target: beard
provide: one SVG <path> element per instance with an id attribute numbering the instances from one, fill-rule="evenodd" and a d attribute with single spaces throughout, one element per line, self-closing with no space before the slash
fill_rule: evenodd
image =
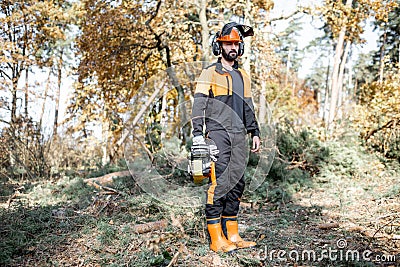
<path id="1" fill-rule="evenodd" d="M 237 51 L 233 49 L 231 50 L 227 53 L 226 53 L 225 49 L 222 48 L 222 56 L 225 60 L 229 61 L 233 61 L 237 59 L 238 55 L 238 52 Z"/>

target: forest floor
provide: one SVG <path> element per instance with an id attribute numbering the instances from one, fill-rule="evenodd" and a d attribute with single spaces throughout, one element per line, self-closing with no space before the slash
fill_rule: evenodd
<path id="1" fill-rule="evenodd" d="M 152 199 L 138 188 L 131 177 L 117 178 L 111 188 L 97 189 L 86 184 L 82 178 L 66 177 L 44 181 L 2 181 L 0 193 L 0 266 L 241 266 L 400 266 L 400 167 L 398 162 L 384 160 L 356 145 L 332 143 L 330 159 L 310 181 L 307 186 L 301 186 L 290 196 L 289 200 L 271 203 L 267 201 L 250 202 L 248 196 L 243 199 L 240 212 L 240 228 L 244 238 L 256 241 L 258 245 L 255 249 L 240 250 L 230 255 L 215 253 L 209 250 L 203 212 L 200 208 L 180 208 L 167 206 Z"/>

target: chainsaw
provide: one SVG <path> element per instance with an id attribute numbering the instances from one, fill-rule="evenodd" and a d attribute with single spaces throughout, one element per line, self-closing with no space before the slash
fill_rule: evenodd
<path id="1" fill-rule="evenodd" d="M 209 178 L 212 183 L 216 181 L 215 168 L 215 162 L 217 161 L 217 157 L 218 151 L 216 146 L 211 144 L 212 145 L 206 144 L 199 144 L 197 145 L 193 145 L 190 152 L 189 157 L 189 161 L 188 170 L 189 174 L 193 177 L 193 180 L 196 185 L 203 185 L 206 181 L 205 179 Z"/>

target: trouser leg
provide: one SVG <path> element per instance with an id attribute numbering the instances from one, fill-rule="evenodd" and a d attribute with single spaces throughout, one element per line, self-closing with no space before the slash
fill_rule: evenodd
<path id="1" fill-rule="evenodd" d="M 220 217 L 224 208 L 226 198 L 226 194 L 228 193 L 230 188 L 229 167 L 230 162 L 231 158 L 231 142 L 229 134 L 225 131 L 215 131 L 208 133 L 208 137 L 214 142 L 217 147 L 219 151 L 218 159 L 215 164 L 216 182 L 216 186 L 210 185 L 207 194 L 207 202 L 205 210 L 207 218 L 213 218 Z"/>
<path id="2" fill-rule="evenodd" d="M 245 182 L 244 177 L 243 175 L 242 177 L 236 184 L 227 194 L 225 198 L 225 199 L 222 212 L 222 216 L 235 216 L 239 213 L 240 200 L 243 194 L 245 186 Z"/>
<path id="3" fill-rule="evenodd" d="M 233 138 L 233 143 L 231 157 L 231 163 L 232 167 L 231 174 L 231 181 L 235 182 L 235 186 L 226 194 L 225 202 L 224 202 L 221 220 L 221 224 L 224 235 L 228 240 L 232 242 L 239 248 L 247 248 L 256 246 L 255 242 L 243 240 L 239 235 L 238 218 L 237 216 L 239 211 L 240 201 L 244 191 L 245 186 L 244 171 L 246 167 L 245 163 L 246 163 L 247 154 L 242 153 L 247 150 L 245 135 L 235 134 Z M 241 177 L 238 181 L 235 177 Z"/>
<path id="4" fill-rule="evenodd" d="M 245 184 L 244 181 L 244 172 L 246 167 L 248 146 L 246 144 L 246 136 L 244 132 L 238 133 L 229 133 L 223 130 L 213 131 L 208 133 L 208 137 L 215 143 L 219 151 L 219 155 L 218 160 L 215 164 L 216 176 L 216 185 L 211 185 L 207 193 L 206 214 L 207 218 L 214 218 L 222 215 L 236 215 L 239 209 L 240 199 L 243 193 Z"/>
<path id="5" fill-rule="evenodd" d="M 229 191 L 226 195 L 226 202 L 222 214 L 224 216 L 235 216 L 238 214 L 240 201 L 244 191 L 245 185 L 244 172 L 246 168 L 247 158 L 247 154 L 248 148 L 246 144 L 246 135 L 243 133 L 235 133 L 231 135 L 232 143 L 231 151 L 230 172 L 230 183 L 234 185 Z"/>
<path id="6" fill-rule="evenodd" d="M 208 226 L 210 226 L 210 222 L 214 222 L 219 219 L 221 220 L 221 232 L 224 238 L 228 238 L 228 241 L 234 242 L 236 246 L 242 248 L 255 246 L 255 242 L 247 242 L 240 238 L 238 231 L 237 215 L 239 210 L 240 198 L 242 197 L 245 185 L 244 175 L 244 171 L 246 167 L 247 152 L 246 140 L 245 135 L 241 133 L 237 134 L 229 134 L 223 131 L 210 132 L 208 137 L 214 141 L 220 152 L 218 160 L 216 163 L 216 186 L 210 186 L 207 194 L 206 215 Z M 210 189 L 214 190 L 210 195 Z M 209 246 L 214 250 L 216 248 Z"/>

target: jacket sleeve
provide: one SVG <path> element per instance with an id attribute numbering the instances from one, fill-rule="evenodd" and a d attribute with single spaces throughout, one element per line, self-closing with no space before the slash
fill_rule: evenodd
<path id="1" fill-rule="evenodd" d="M 197 80 L 192 111 L 192 118 L 191 116 L 193 130 L 192 132 L 193 136 L 203 135 L 203 127 L 205 123 L 205 110 L 207 106 L 209 95 L 210 90 L 212 86 L 212 74 L 207 70 L 203 70 L 198 80 Z"/>
<path id="2" fill-rule="evenodd" d="M 260 136 L 259 126 L 257 121 L 256 119 L 254 107 L 252 99 L 251 86 L 251 80 L 247 73 L 243 70 L 239 70 L 241 71 L 244 83 L 244 124 L 248 133 L 252 133 L 251 134 L 252 137 L 256 136 Z"/>
<path id="3" fill-rule="evenodd" d="M 253 137 L 256 136 L 260 136 L 259 126 L 255 116 L 254 108 L 252 100 L 252 98 L 246 97 L 245 96 L 244 102 L 245 120 L 245 124 L 247 132 L 247 133 L 251 133 L 252 138 Z"/>

